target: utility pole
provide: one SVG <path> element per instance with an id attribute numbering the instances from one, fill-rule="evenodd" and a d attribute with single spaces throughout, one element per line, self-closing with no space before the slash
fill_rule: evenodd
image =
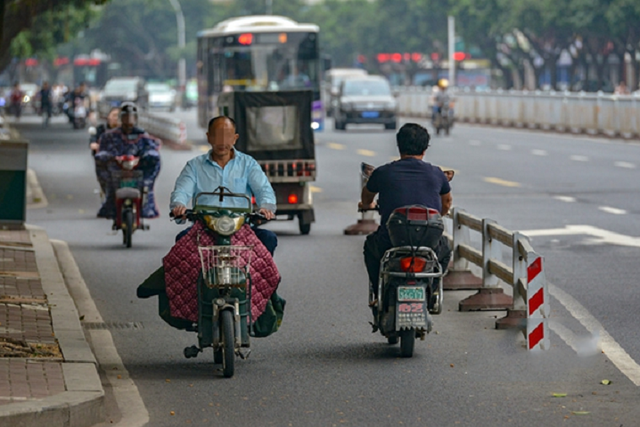
<path id="1" fill-rule="evenodd" d="M 183 55 L 183 51 L 185 47 L 185 25 L 184 16 L 180 4 L 178 0 L 169 0 L 176 14 L 177 26 L 178 47 L 180 50 L 180 57 L 178 63 L 178 86 L 179 84 L 178 93 L 179 105 L 182 106 L 183 92 L 184 94 L 186 83 L 186 61 Z"/>
<path id="2" fill-rule="evenodd" d="M 455 53 L 455 18 L 452 16 L 448 16 L 448 50 L 449 58 L 448 56 L 449 70 L 449 83 L 452 87 L 456 86 L 455 75 L 456 67 L 454 55 Z"/>

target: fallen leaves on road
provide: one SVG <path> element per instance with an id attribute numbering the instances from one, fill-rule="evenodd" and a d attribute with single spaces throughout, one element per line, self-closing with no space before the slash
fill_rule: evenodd
<path id="1" fill-rule="evenodd" d="M 605 379 L 601 381 L 601 384 L 606 385 L 610 385 L 612 382 L 609 380 Z"/>
<path id="2" fill-rule="evenodd" d="M 567 396 L 567 393 L 553 393 L 552 396 L 556 398 L 562 398 Z"/>

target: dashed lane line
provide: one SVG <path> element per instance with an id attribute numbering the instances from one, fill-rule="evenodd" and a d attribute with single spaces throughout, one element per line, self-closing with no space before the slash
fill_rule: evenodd
<path id="1" fill-rule="evenodd" d="M 328 148 L 336 150 L 345 150 L 346 148 L 346 146 L 345 145 L 333 142 L 330 142 L 327 144 Z"/>
<path id="2" fill-rule="evenodd" d="M 486 177 L 482 179 L 486 182 L 507 187 L 520 187 L 521 185 L 520 183 L 501 179 L 500 178 L 492 177 Z"/>
<path id="3" fill-rule="evenodd" d="M 607 206 L 600 206 L 598 209 L 604 212 L 610 213 L 616 215 L 623 215 L 627 213 L 627 211 L 623 209 L 616 208 Z"/>
<path id="4" fill-rule="evenodd" d="M 320 193 L 324 190 L 321 188 L 316 186 L 310 185 L 310 189 L 311 193 Z"/>
<path id="5" fill-rule="evenodd" d="M 477 140 L 469 140 L 469 145 L 476 146 L 478 146 L 482 144 L 481 141 Z"/>
<path id="6" fill-rule="evenodd" d="M 632 163 L 620 161 L 616 162 L 613 164 L 617 167 L 631 169 L 635 169 L 636 167 L 636 165 Z"/>
<path id="7" fill-rule="evenodd" d="M 571 157 L 570 155 L 570 160 L 580 162 L 585 162 L 589 161 L 589 158 L 587 156 L 577 155 L 572 155 Z"/>
<path id="8" fill-rule="evenodd" d="M 571 203 L 576 202 L 576 200 L 574 197 L 568 196 L 554 196 L 554 199 L 564 202 Z"/>
<path id="9" fill-rule="evenodd" d="M 497 147 L 498 150 L 506 151 L 510 151 L 512 149 L 511 145 L 504 144 L 501 144 L 497 145 Z"/>
<path id="10" fill-rule="evenodd" d="M 532 154 L 538 156 L 547 156 L 548 154 L 547 150 L 535 149 L 531 151 Z"/>
<path id="11" fill-rule="evenodd" d="M 375 152 L 370 150 L 364 149 L 359 149 L 358 148 L 357 153 L 363 156 L 372 157 L 373 157 L 377 154 Z"/>

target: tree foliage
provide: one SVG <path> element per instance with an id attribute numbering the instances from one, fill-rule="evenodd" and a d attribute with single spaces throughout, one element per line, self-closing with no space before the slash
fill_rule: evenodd
<path id="1" fill-rule="evenodd" d="M 10 61 L 12 56 L 23 57 L 36 53 L 51 53 L 56 46 L 76 36 L 79 31 L 88 25 L 92 15 L 94 6 L 104 4 L 107 0 L 0 0 L 0 70 L 4 69 Z"/>
<path id="2" fill-rule="evenodd" d="M 640 0 L 327 0 L 311 3 L 301 0 L 273 0 L 273 13 L 290 17 L 300 22 L 316 23 L 321 29 L 320 39 L 324 54 L 330 54 L 336 66 L 352 66 L 359 56 L 367 59 L 366 67 L 377 72 L 376 54 L 383 52 L 419 52 L 426 56 L 436 52 L 442 56 L 447 52 L 447 15 L 455 15 L 457 32 L 464 40 L 467 47 L 476 47 L 502 76 L 506 87 L 522 87 L 527 75 L 533 74 L 537 83 L 543 75 L 550 75 L 550 86 L 556 86 L 556 67 L 561 56 L 571 55 L 570 72 L 573 82 L 584 72 L 601 87 L 606 79 L 605 73 L 612 55 L 618 58 L 618 75 L 622 75 L 626 56 L 633 58 L 636 76 L 640 75 L 640 67 L 635 58 L 640 57 Z M 264 0 L 240 0 L 213 3 L 209 0 L 180 0 L 185 17 L 187 47 L 183 50 L 178 49 L 175 14 L 168 0 L 5 0 L 0 17 L 4 23 L 1 53 L 5 61 L 9 51 L 7 40 L 13 41 L 13 54 L 22 57 L 36 53 L 52 52 L 52 46 L 73 37 L 83 28 L 84 37 L 76 42 L 77 49 L 86 53 L 97 48 L 109 54 L 129 71 L 155 77 L 174 77 L 179 56 L 186 57 L 192 75 L 195 64 L 197 32 L 230 17 L 266 13 Z M 103 4 L 99 19 L 94 18 L 93 4 Z M 64 22 L 63 26 L 50 24 Z"/>

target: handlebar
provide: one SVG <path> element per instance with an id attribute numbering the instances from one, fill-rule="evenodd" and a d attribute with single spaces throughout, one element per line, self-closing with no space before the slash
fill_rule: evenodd
<path id="1" fill-rule="evenodd" d="M 249 223 L 256 225 L 260 225 L 271 220 L 266 217 L 266 216 L 259 212 L 255 211 L 247 214 L 247 219 Z M 187 209 L 184 215 L 180 217 L 176 217 L 171 211 L 169 214 L 171 220 L 180 219 L 185 219 L 189 221 L 194 222 L 198 215 L 191 209 Z"/>

